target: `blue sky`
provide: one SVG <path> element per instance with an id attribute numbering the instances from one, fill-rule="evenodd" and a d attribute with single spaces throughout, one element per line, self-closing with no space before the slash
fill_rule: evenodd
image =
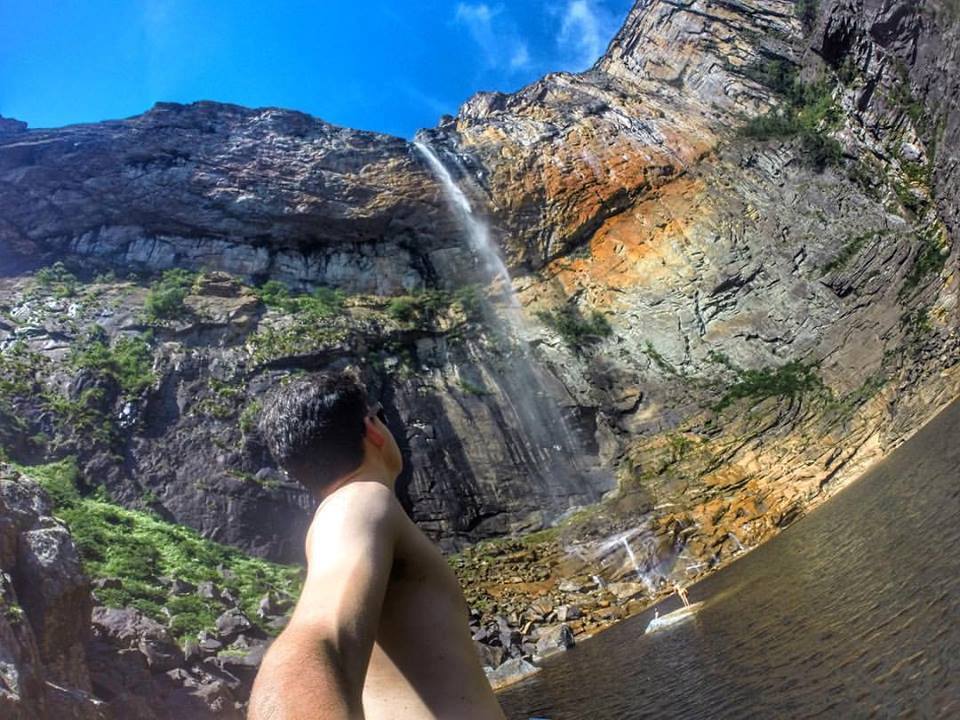
<path id="1" fill-rule="evenodd" d="M 603 52 L 632 5 L 632 0 L 523 0 L 512 2 L 336 0 L 0 0 L 0 114 L 43 127 L 126 117 L 143 112 L 158 100 L 184 102 L 206 99 L 256 106 L 279 106 L 305 111 L 337 124 L 410 137 L 417 128 L 433 126 L 442 113 L 451 113 L 476 90 L 513 91 L 553 70 L 585 70 Z"/>

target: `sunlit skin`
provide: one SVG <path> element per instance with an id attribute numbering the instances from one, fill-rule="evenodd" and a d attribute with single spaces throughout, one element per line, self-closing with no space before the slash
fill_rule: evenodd
<path id="1" fill-rule="evenodd" d="M 308 569 L 305 584 L 288 626 L 269 648 L 253 687 L 249 720 L 427 719 L 488 720 L 505 718 L 476 655 L 467 622 L 468 608 L 458 581 L 439 551 L 408 518 L 394 495 L 394 485 L 402 467 L 401 453 L 390 430 L 372 413 L 365 421 L 363 464 L 325 489 L 306 538 Z"/>

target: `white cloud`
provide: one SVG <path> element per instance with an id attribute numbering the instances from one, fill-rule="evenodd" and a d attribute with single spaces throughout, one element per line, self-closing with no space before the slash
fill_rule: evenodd
<path id="1" fill-rule="evenodd" d="M 454 17 L 456 23 L 465 27 L 478 47 L 488 69 L 505 69 L 513 71 L 529 67 L 531 60 L 528 43 L 518 32 L 513 22 L 502 6 L 492 7 L 486 3 L 475 3 L 459 2 Z"/>
<path id="2" fill-rule="evenodd" d="M 530 65 L 530 57 L 528 48 L 525 42 L 519 42 L 515 47 L 513 55 L 510 60 L 510 67 L 514 69 L 519 69 L 527 67 Z"/>
<path id="3" fill-rule="evenodd" d="M 457 109 L 457 101 L 446 100 L 435 95 L 425 92 L 418 87 L 408 83 L 402 83 L 399 88 L 407 97 L 426 107 L 438 117 L 445 114 L 454 114 Z"/>
<path id="4" fill-rule="evenodd" d="M 489 25 L 494 13 L 486 3 L 472 4 L 462 2 L 458 4 L 456 12 L 456 19 L 468 22 L 474 22 Z"/>
<path id="5" fill-rule="evenodd" d="M 561 20 L 561 26 L 557 41 L 558 48 L 564 57 L 565 62 L 574 70 L 582 70 L 588 68 L 602 55 L 617 29 L 617 22 L 610 12 L 592 0 L 569 0 Z"/>

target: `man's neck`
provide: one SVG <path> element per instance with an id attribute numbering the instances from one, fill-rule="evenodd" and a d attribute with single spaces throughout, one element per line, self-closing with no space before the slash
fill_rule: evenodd
<path id="1" fill-rule="evenodd" d="M 354 471 L 336 480 L 321 493 L 317 494 L 317 500 L 322 502 L 342 487 L 354 482 L 377 482 L 392 490 L 394 489 L 395 480 L 391 480 L 384 468 L 376 466 L 368 465 L 364 464 Z"/>

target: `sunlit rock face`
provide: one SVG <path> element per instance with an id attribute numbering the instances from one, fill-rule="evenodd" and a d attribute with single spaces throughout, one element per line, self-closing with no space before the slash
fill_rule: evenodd
<path id="1" fill-rule="evenodd" d="M 388 294 L 422 285 L 431 274 L 422 257 L 435 246 L 449 244 L 453 228 L 433 200 L 433 180 L 412 156 L 409 145 L 398 138 L 335 127 L 302 113 L 277 109 L 251 109 L 203 101 L 191 105 L 159 104 L 145 114 L 124 120 L 52 130 L 0 133 L 0 171 L 6 181 L 0 191 L 0 204 L 4 209 L 0 241 L 19 248 L 73 253 L 134 269 L 189 267 L 222 270 L 248 277 L 273 277 L 298 286 L 329 283 L 353 290 Z"/>
<path id="2" fill-rule="evenodd" d="M 273 277 L 296 288 L 339 287 L 352 297 L 323 338 L 257 355 L 257 337 L 294 321 L 264 307 L 249 289 L 192 293 L 193 320 L 155 330 L 156 383 L 130 410 L 123 464 L 103 448 L 72 446 L 114 497 L 133 505 L 148 491 L 171 518 L 268 557 L 295 557 L 311 506 L 306 494 L 278 479 L 261 445 L 238 425 L 243 404 L 210 414 L 211 382 L 234 382 L 248 404 L 287 372 L 357 364 L 385 404 L 409 461 L 399 492 L 411 515 L 448 550 L 487 537 L 537 528 L 567 507 L 592 503 L 616 485 L 620 504 L 606 530 L 648 525 L 658 563 L 687 552 L 709 566 L 769 537 L 897 444 L 957 393 L 957 195 L 960 190 L 956 19 L 939 2 L 821 2 L 815 16 L 796 17 L 797 3 L 763 0 L 638 1 L 604 56 L 587 73 L 553 74 L 513 94 L 483 93 L 418 137 L 432 147 L 491 228 L 511 269 L 528 322 L 524 332 L 552 402 L 605 476 L 585 474 L 579 486 L 551 479 L 516 412 L 511 356 L 501 328 L 445 313 L 427 323 L 398 322 L 388 311 L 389 298 L 418 288 L 453 288 L 479 278 L 460 224 L 423 159 L 405 140 L 338 128 L 299 113 L 213 104 L 161 105 L 133 119 L 53 130 L 28 130 L 6 119 L 0 127 L 0 257 L 69 258 L 81 268 L 224 270 L 248 284 Z M 145 287 L 106 286 L 105 297 L 120 304 L 107 317 L 97 307 L 45 309 L 13 278 L 0 289 L 14 319 L 0 319 L 0 340 L 21 339 L 58 365 L 56 384 L 73 382 L 64 356 L 86 323 L 102 323 L 112 338 L 140 327 Z M 768 70 L 785 67 L 819 91 L 803 112 L 821 112 L 814 126 L 755 140 L 737 132 L 744 123 L 790 103 Z M 573 348 L 537 312 L 604 313 L 612 331 Z"/>
<path id="3" fill-rule="evenodd" d="M 423 135 L 443 147 L 454 165 L 459 158 L 464 182 L 479 195 L 488 194 L 491 215 L 503 233 L 505 250 L 516 267 L 538 268 L 590 237 L 605 218 L 622 212 L 649 191 L 679 176 L 716 146 L 720 136 L 745 117 L 767 108 L 770 94 L 737 70 L 768 57 L 794 57 L 790 43 L 799 33 L 799 22 L 793 18 L 793 2 L 778 1 L 745 3 L 696 3 L 638 2 L 603 57 L 585 74 L 554 73 L 514 94 L 482 93 L 465 103 L 456 117 Z"/>

